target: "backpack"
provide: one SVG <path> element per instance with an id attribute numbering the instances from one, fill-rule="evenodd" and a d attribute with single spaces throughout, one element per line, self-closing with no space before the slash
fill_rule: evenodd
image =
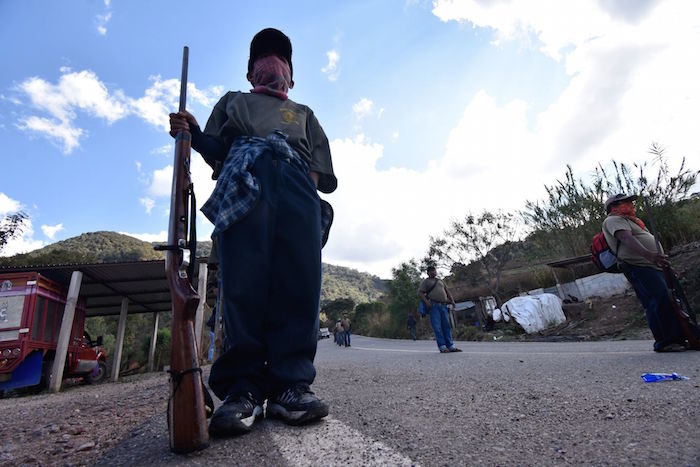
<path id="1" fill-rule="evenodd" d="M 622 273 L 622 271 L 618 265 L 617 255 L 612 251 L 608 244 L 602 231 L 593 236 L 593 242 L 590 248 L 592 256 L 592 261 L 601 272 L 618 273 Z"/>

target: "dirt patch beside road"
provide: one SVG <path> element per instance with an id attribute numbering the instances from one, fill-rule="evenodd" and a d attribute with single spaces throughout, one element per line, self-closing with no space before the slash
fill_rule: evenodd
<path id="1" fill-rule="evenodd" d="M 21 465 L 91 465 L 117 443 L 130 433 L 134 433 L 144 420 L 159 414 L 165 415 L 168 392 L 167 376 L 161 372 L 124 378 L 117 383 L 88 386 L 68 386 L 61 393 L 55 394 L 44 393 L 29 397 L 12 397 L 0 400 L 0 412 L 2 416 L 0 458 L 0 466 Z M 168 445 L 167 432 L 163 432 L 162 439 L 153 441 Z"/>

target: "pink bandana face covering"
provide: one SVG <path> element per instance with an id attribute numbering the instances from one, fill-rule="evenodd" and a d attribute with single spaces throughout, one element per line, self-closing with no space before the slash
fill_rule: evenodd
<path id="1" fill-rule="evenodd" d="M 262 93 L 277 97 L 286 101 L 291 79 L 291 74 L 289 66 L 284 60 L 275 55 L 269 55 L 258 59 L 253 63 L 252 81 L 254 88 L 250 91 L 253 93 Z"/>

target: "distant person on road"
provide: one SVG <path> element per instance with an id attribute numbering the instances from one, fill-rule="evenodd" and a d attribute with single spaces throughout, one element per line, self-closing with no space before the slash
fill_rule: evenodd
<path id="1" fill-rule="evenodd" d="M 442 280 L 437 277 L 437 272 L 435 266 L 429 266 L 426 271 L 429 276 L 421 282 L 418 292 L 421 299 L 428 310 L 437 345 L 441 353 L 458 352 L 462 351 L 453 344 L 447 306 L 449 304 L 455 307 L 455 302 L 449 290 Z"/>
<path id="2" fill-rule="evenodd" d="M 344 342 L 344 333 L 342 325 L 341 320 L 338 320 L 334 328 L 334 336 L 335 342 L 338 346 L 342 346 Z"/>
<path id="3" fill-rule="evenodd" d="M 223 402 L 211 419 L 208 432 L 213 436 L 230 436 L 249 432 L 256 420 L 263 416 L 263 404 L 267 400 L 265 417 L 281 419 L 292 426 L 317 421 L 328 414 L 328 405 L 314 394 L 310 387 L 316 376 L 314 361 L 317 349 L 321 277 L 321 249 L 332 220 L 332 207 L 319 198 L 318 191 L 331 194 L 337 187 L 328 139 L 312 110 L 288 98 L 288 92 L 294 87 L 291 40 L 278 29 L 268 28 L 256 33 L 251 42 L 246 78 L 252 86 L 251 92 L 227 92 L 216 104 L 202 132 L 194 116 L 185 111 L 170 114 L 171 136 L 182 130 L 190 131 L 192 146 L 212 168 L 218 184 L 201 210 L 214 225 L 212 236 L 217 238 L 223 297 L 222 315 L 226 337 L 223 352 L 211 367 L 209 386 Z"/>
<path id="4" fill-rule="evenodd" d="M 407 324 L 407 328 L 409 331 L 411 337 L 414 342 L 417 338 L 416 335 L 416 327 L 417 323 L 415 319 L 411 314 L 408 315 Z"/>
<path id="5" fill-rule="evenodd" d="M 343 342 L 345 347 L 351 347 L 351 323 L 348 317 L 347 313 L 345 313 L 341 322 L 343 330 Z"/>
<path id="6" fill-rule="evenodd" d="M 644 308 L 648 324 L 655 340 L 654 351 L 661 352 L 677 352 L 686 350 L 684 345 L 685 341 L 678 320 L 673 311 L 662 268 L 669 265 L 667 257 L 663 252 L 658 253 L 654 237 L 647 229 L 643 221 L 637 217 L 634 202 L 639 197 L 636 195 L 617 194 L 608 198 L 605 204 L 607 215 L 602 228 L 608 246 L 617 256 L 620 267 L 634 289 L 639 300 Z"/>

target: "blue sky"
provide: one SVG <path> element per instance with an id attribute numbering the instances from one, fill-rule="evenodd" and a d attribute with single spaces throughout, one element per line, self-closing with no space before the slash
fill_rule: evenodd
<path id="1" fill-rule="evenodd" d="M 568 163 L 582 176 L 611 159 L 629 162 L 648 160 L 646 150 L 653 141 L 666 146 L 672 165 L 685 156 L 695 170 L 700 164 L 699 117 L 700 99 L 700 6 L 694 1 L 613 0 L 551 1 L 422 0 L 255 2 L 211 1 L 0 1 L 4 70 L 0 77 L 0 140 L 3 146 L 0 174 L 0 216 L 21 209 L 30 214 L 30 227 L 2 252 L 8 256 L 90 231 L 111 230 L 150 240 L 165 239 L 173 149 L 167 130 L 167 113 L 176 109 L 182 45 L 190 46 L 188 109 L 204 124 L 214 103 L 227 90 L 250 90 L 245 77 L 250 38 L 261 28 L 273 26 L 282 30 L 292 38 L 295 85 L 289 97 L 313 108 L 330 141 L 340 188 L 328 197 L 337 214 L 323 260 L 388 277 L 393 266 L 426 252 L 429 235 L 440 235 L 452 219 L 485 209 L 516 210 L 544 194 L 543 186 L 562 176 Z M 214 187 L 208 167 L 193 153 L 193 176 L 200 206 Z M 199 215 L 199 239 L 207 238 L 212 226 Z"/>

